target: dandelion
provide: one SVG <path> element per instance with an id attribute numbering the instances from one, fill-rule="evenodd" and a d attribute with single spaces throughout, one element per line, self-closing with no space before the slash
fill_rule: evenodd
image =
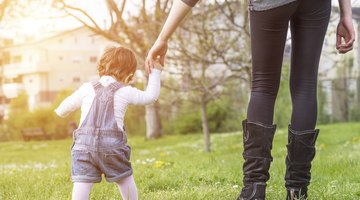
<path id="1" fill-rule="evenodd" d="M 318 150 L 321 150 L 326 148 L 326 144 L 322 143 L 318 145 Z"/>
<path id="2" fill-rule="evenodd" d="M 158 160 L 157 162 L 156 160 L 153 166 L 155 168 L 160 168 L 164 167 L 166 163 L 163 161 Z"/>

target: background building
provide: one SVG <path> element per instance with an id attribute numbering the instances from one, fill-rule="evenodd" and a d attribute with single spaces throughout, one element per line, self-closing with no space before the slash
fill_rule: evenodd
<path id="1" fill-rule="evenodd" d="M 4 39 L 1 41 L 3 48 L 0 49 L 1 59 L 1 69 L 2 93 L 1 91 L 3 105 L 1 109 L 4 111 L 9 100 L 18 96 L 21 91 L 25 91 L 29 97 L 29 108 L 33 109 L 38 106 L 50 105 L 60 90 L 68 89 L 74 89 L 80 86 L 83 82 L 92 80 L 97 77 L 97 61 L 102 49 L 111 43 L 100 36 L 95 35 L 84 26 L 79 28 L 67 31 L 36 41 L 32 38 L 18 38 Z"/>

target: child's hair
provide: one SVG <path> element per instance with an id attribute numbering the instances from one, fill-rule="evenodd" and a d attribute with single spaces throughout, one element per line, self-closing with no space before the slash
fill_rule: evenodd
<path id="1" fill-rule="evenodd" d="M 117 47 L 113 46 L 111 47 L 107 47 L 101 57 L 99 61 L 97 69 L 100 76 L 107 75 L 112 76 L 118 80 L 116 81 L 127 83 L 130 81 L 136 70 L 137 66 L 137 61 L 134 53 L 130 49 L 123 47 Z"/>

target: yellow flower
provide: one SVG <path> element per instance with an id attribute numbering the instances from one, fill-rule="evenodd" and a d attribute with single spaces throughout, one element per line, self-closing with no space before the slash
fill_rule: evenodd
<path id="1" fill-rule="evenodd" d="M 155 161 L 155 164 L 152 166 L 155 168 L 160 168 L 164 167 L 166 163 L 163 161 L 162 161 L 158 160 L 160 161 Z"/>

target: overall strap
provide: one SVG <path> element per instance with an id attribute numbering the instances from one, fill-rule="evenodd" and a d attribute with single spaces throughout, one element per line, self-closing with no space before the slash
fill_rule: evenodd
<path id="1" fill-rule="evenodd" d="M 124 87 L 124 84 L 118 82 L 114 82 L 109 85 L 109 86 L 113 92 L 114 92 L 123 87 Z"/>
<path id="2" fill-rule="evenodd" d="M 100 88 L 104 88 L 103 87 L 99 81 L 93 81 L 91 82 L 93 87 L 95 91 L 99 90 Z"/>

